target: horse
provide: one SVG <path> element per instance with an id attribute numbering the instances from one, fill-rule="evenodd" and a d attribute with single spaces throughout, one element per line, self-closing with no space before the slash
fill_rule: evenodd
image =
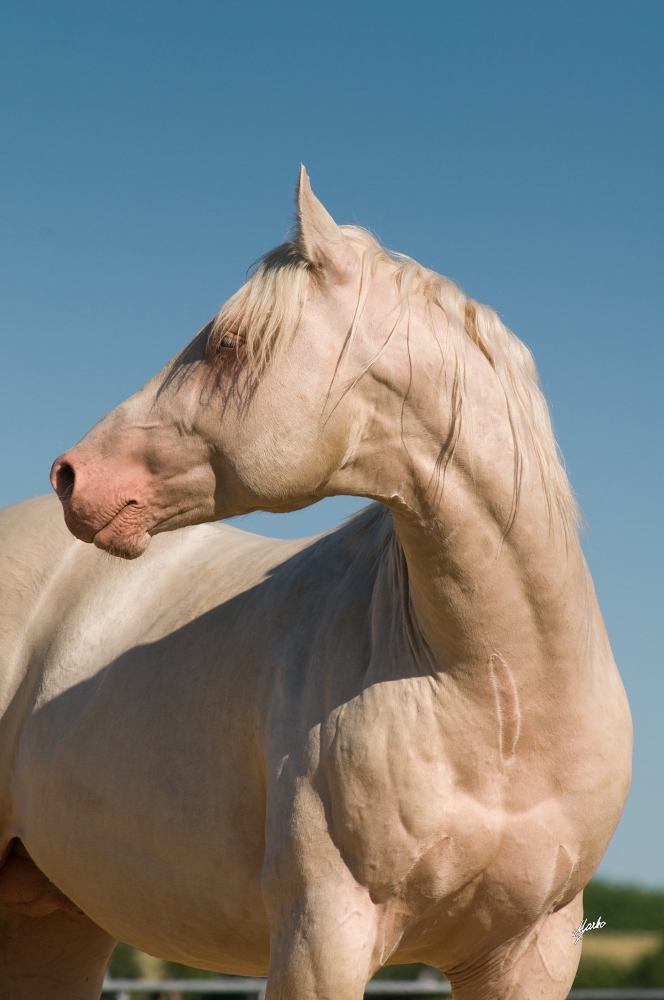
<path id="1" fill-rule="evenodd" d="M 267 976 L 267 1000 L 360 1000 L 368 979 L 383 965 L 422 962 L 444 971 L 456 1000 L 563 1000 L 572 982 L 580 955 L 572 932 L 583 919 L 582 890 L 598 866 L 620 817 L 630 782 L 631 728 L 629 710 L 578 536 L 578 515 L 530 353 L 490 309 L 465 296 L 453 282 L 378 243 L 359 226 L 338 226 L 315 196 L 303 167 L 297 189 L 297 224 L 290 239 L 260 260 L 244 285 L 166 368 L 53 463 L 53 494 L 11 506 L 0 515 L 1 665 L 0 996 L 20 1000 L 90 1000 L 99 996 L 109 954 L 118 938 L 154 955 L 225 973 Z M 374 501 L 348 522 L 325 535 L 291 541 L 259 538 L 222 522 L 253 510 L 292 511 L 342 493 Z"/>

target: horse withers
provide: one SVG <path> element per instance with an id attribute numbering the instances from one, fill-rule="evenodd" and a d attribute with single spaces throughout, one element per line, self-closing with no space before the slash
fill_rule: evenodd
<path id="1" fill-rule="evenodd" d="M 632 724 L 576 530 L 576 506 L 562 467 L 530 354 L 489 309 L 465 297 L 454 284 L 405 257 L 388 253 L 363 229 L 335 225 L 301 172 L 296 236 L 264 257 L 248 281 L 172 363 L 53 464 L 54 497 L 26 501 L 0 515 L 2 614 L 2 869 L 0 873 L 0 996 L 34 1000 L 99 997 L 106 958 L 118 938 L 159 956 L 223 972 L 268 976 L 268 1000 L 360 1000 L 367 980 L 385 963 L 425 962 L 446 972 L 457 1000 L 566 997 L 580 955 L 572 933 L 582 918 L 582 891 L 606 849 L 625 802 L 630 776 Z M 341 493 L 377 501 L 327 536 L 288 542 L 259 538 L 215 521 L 254 510 L 291 511 Z"/>

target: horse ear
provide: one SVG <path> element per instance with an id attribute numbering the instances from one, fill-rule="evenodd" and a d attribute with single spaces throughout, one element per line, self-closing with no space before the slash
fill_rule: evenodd
<path id="1" fill-rule="evenodd" d="M 301 165 L 297 191 L 297 199 L 299 240 L 304 257 L 311 265 L 336 283 L 344 283 L 351 278 L 359 266 L 359 258 L 347 239 L 322 204 L 313 193 L 305 167 Z"/>

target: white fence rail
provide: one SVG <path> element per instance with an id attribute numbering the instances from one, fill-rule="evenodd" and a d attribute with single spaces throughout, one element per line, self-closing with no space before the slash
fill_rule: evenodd
<path id="1" fill-rule="evenodd" d="M 261 978 L 228 977 L 221 979 L 204 979 L 200 980 L 180 979 L 146 980 L 124 979 L 108 979 L 104 982 L 103 997 L 113 997 L 117 1000 L 129 1000 L 137 993 L 150 993 L 179 998 L 181 994 L 242 994 L 249 1000 L 264 1000 L 266 980 Z M 450 984 L 446 981 L 418 980 L 372 980 L 366 986 L 364 994 L 397 997 L 424 996 L 442 996 L 450 993 Z M 598 988 L 594 989 L 573 989 L 569 994 L 569 1000 L 664 1000 L 664 988 L 627 988 L 621 989 Z"/>
<path id="2" fill-rule="evenodd" d="M 197 994 L 240 994 L 252 999 L 263 1000 L 267 980 L 262 978 L 226 977 L 222 979 L 205 979 L 201 980 L 181 979 L 142 980 L 124 979 L 106 979 L 102 994 L 114 996 L 119 1000 L 128 1000 L 134 992 L 178 995 L 182 993 Z M 374 995 L 402 997 L 411 996 L 438 996 L 449 995 L 451 991 L 450 984 L 445 980 L 419 980 L 374 980 L 369 982 L 365 988 L 365 995 Z"/>

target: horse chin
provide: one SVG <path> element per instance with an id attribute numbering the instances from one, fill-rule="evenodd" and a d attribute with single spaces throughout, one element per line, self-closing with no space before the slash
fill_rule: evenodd
<path id="1" fill-rule="evenodd" d="M 96 547 L 114 556 L 128 560 L 136 559 L 144 553 L 151 540 L 151 535 L 146 531 L 134 534 L 121 534 L 116 530 L 112 522 L 94 536 L 93 542 Z"/>

